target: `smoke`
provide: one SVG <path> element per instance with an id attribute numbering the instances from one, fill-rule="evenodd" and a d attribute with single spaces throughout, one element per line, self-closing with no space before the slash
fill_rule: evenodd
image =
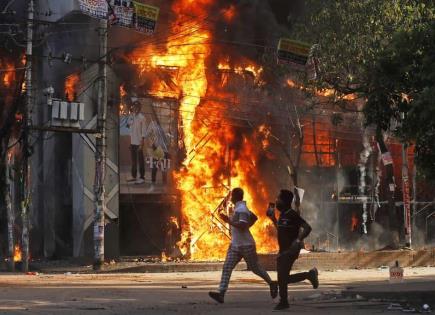
<path id="1" fill-rule="evenodd" d="M 386 237 L 386 232 L 384 228 L 379 224 L 373 221 L 370 225 L 370 232 L 361 236 L 353 245 L 353 250 L 359 250 L 368 251 L 379 250 L 386 247 L 389 244 L 387 235 Z"/>
<path id="2" fill-rule="evenodd" d="M 359 192 L 360 196 L 366 196 L 366 166 L 367 162 L 372 150 L 367 132 L 367 130 L 364 130 L 363 139 L 363 145 L 364 149 L 360 154 L 360 160 L 358 165 L 360 172 Z M 367 221 L 368 217 L 367 206 L 367 201 L 365 198 L 363 201 L 363 213 L 362 215 L 363 221 L 362 225 L 364 234 L 367 234 Z"/>

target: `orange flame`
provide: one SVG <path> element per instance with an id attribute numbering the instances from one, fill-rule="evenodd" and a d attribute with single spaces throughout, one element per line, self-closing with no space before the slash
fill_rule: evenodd
<path id="1" fill-rule="evenodd" d="M 173 216 L 172 215 L 169 219 L 169 222 L 173 224 L 178 228 L 179 228 L 179 225 L 177 217 Z"/>
<path id="2" fill-rule="evenodd" d="M 126 96 L 126 93 L 124 85 L 121 85 L 120 88 L 120 96 L 122 97 Z"/>
<path id="3" fill-rule="evenodd" d="M 8 88 L 9 87 L 10 87 L 12 83 L 15 79 L 15 70 L 13 64 L 7 63 L 6 62 L 5 69 L 6 71 L 3 72 L 3 77 L 2 82 L 3 80 L 3 85 Z M 0 65 L 1 67 L 1 62 Z"/>
<path id="4" fill-rule="evenodd" d="M 330 97 L 335 96 L 339 99 L 350 101 L 357 99 L 357 94 L 337 95 L 337 90 L 330 88 L 325 88 L 323 89 L 314 89 L 314 90 L 313 94 L 319 97 Z M 287 80 L 287 85 L 291 88 L 293 88 L 305 91 L 309 90 L 308 88 L 290 79 Z"/>
<path id="5" fill-rule="evenodd" d="M 123 84 L 119 87 L 120 100 L 119 109 L 119 113 L 122 115 L 127 115 L 128 113 L 128 109 L 125 103 L 124 102 L 124 98 L 127 94 L 127 93 Z"/>
<path id="6" fill-rule="evenodd" d="M 264 146 L 267 146 L 267 132 L 258 130 L 251 136 L 238 134 L 236 129 L 229 123 L 222 110 L 213 108 L 222 108 L 218 100 L 228 98 L 216 89 L 207 78 L 214 73 L 207 73 L 206 65 L 211 52 L 209 41 L 213 38 L 211 32 L 203 22 L 203 17 L 207 15 L 214 2 L 210 0 L 176 0 L 172 8 L 177 18 L 172 25 L 171 34 L 176 34 L 168 37 L 165 49 L 147 44 L 131 54 L 132 63 L 137 65 L 140 75 L 155 71 L 168 71 L 172 81 L 176 86 L 175 90 L 161 80 L 153 81 L 150 93 L 158 97 L 172 97 L 180 95 L 180 106 L 179 111 L 181 116 L 183 140 L 187 156 L 181 169 L 173 174 L 177 187 L 181 193 L 182 212 L 181 229 L 181 239 L 177 244 L 183 254 L 195 260 L 223 259 L 229 243 L 228 234 L 223 225 L 218 223 L 214 212 L 228 192 L 229 187 L 242 187 L 245 191 L 245 199 L 249 207 L 259 216 L 260 220 L 250 229 L 257 242 L 258 252 L 269 252 L 277 250 L 273 226 L 263 213 L 258 212 L 269 200 L 265 184 L 259 179 L 258 164 Z M 242 76 L 251 76 L 257 84 L 261 84 L 262 68 L 250 62 L 232 67 L 228 60 L 219 62 L 218 69 L 228 70 Z M 219 123 L 204 124 L 200 117 L 204 108 L 210 111 L 209 115 Z M 232 142 L 240 144 L 237 150 L 231 147 Z M 264 143 L 255 139 L 265 139 Z"/>
<path id="7" fill-rule="evenodd" d="M 12 160 L 13 152 L 12 150 L 15 148 L 12 148 L 9 152 L 8 150 L 7 157 L 7 161 L 9 164 Z"/>
<path id="8" fill-rule="evenodd" d="M 79 74 L 73 74 L 69 76 L 68 76 L 65 82 L 65 87 L 64 87 L 66 99 L 71 102 L 74 101 L 75 93 L 76 93 L 77 85 L 80 79 L 78 75 Z"/>
<path id="9" fill-rule="evenodd" d="M 223 17 L 224 17 L 227 22 L 231 22 L 234 18 L 236 14 L 236 7 L 234 5 L 230 5 L 227 9 L 222 10 Z"/>
<path id="10" fill-rule="evenodd" d="M 322 128 L 322 124 L 316 122 L 314 125 L 306 121 L 303 122 L 304 126 L 304 132 L 305 136 L 302 145 L 302 161 L 305 166 L 324 166 L 328 167 L 336 165 L 336 155 L 334 151 L 334 139 L 333 135 L 330 130 L 326 130 Z M 312 138 L 315 134 L 315 139 Z M 316 150 L 317 152 L 317 158 L 316 155 Z"/>
<path id="11" fill-rule="evenodd" d="M 21 262 L 22 260 L 22 252 L 19 246 L 20 245 L 15 245 L 14 250 L 14 254 L 13 258 L 14 262 Z"/>
<path id="12" fill-rule="evenodd" d="M 269 139 L 271 135 L 270 127 L 269 129 L 265 124 L 259 126 L 259 131 L 262 136 L 263 136 L 261 140 L 263 149 L 267 149 L 269 147 L 270 143 Z"/>
<path id="13" fill-rule="evenodd" d="M 352 214 L 351 223 L 351 231 L 353 232 L 357 230 L 358 225 L 359 221 L 355 213 Z"/>

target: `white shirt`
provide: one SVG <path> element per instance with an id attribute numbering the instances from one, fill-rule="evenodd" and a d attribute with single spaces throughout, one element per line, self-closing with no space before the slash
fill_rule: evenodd
<path id="1" fill-rule="evenodd" d="M 143 114 L 142 113 L 138 113 L 133 115 L 130 121 L 131 131 L 131 145 L 141 145 L 142 141 L 142 139 L 146 137 L 146 127 L 145 118 Z"/>
<path id="2" fill-rule="evenodd" d="M 251 246 L 255 245 L 255 241 L 249 230 L 249 228 L 243 229 L 238 228 L 231 225 L 231 233 L 232 235 L 231 244 L 233 247 L 244 246 Z M 230 218 L 234 222 L 245 222 L 249 224 L 250 213 L 245 201 L 240 201 L 236 203 L 233 216 Z"/>

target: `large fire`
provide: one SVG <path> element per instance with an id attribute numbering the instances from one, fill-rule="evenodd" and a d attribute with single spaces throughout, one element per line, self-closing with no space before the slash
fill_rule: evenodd
<path id="1" fill-rule="evenodd" d="M 223 101 L 229 97 L 211 82 L 219 80 L 207 80 L 220 72 L 210 68 L 212 31 L 207 27 L 202 17 L 207 15 L 214 1 L 208 0 L 195 1 L 187 0 L 177 0 L 172 8 L 177 18 L 173 23 L 164 49 L 147 44 L 131 54 L 132 63 L 137 65 L 141 73 L 173 69 L 172 80 L 176 84 L 180 98 L 180 111 L 184 144 L 187 154 L 183 168 L 174 174 L 177 186 L 181 193 L 182 205 L 182 238 L 178 245 L 183 254 L 192 259 L 198 260 L 223 259 L 229 243 L 228 236 L 224 227 L 214 219 L 215 211 L 218 206 L 228 194 L 230 188 L 241 187 L 245 190 L 245 199 L 251 209 L 259 216 L 260 220 L 251 229 L 257 243 L 257 250 L 262 253 L 275 251 L 277 247 L 272 225 L 265 215 L 264 211 L 270 198 L 264 182 L 260 179 L 258 162 L 268 144 L 266 128 L 252 131 L 247 135 L 240 133 L 222 109 Z M 218 69 L 227 70 L 241 76 L 250 75 L 256 84 L 260 85 L 262 68 L 253 63 L 230 66 L 229 57 L 219 63 Z M 160 81 L 156 80 L 148 92 L 156 96 L 174 96 L 174 88 L 170 89 Z M 206 108 L 208 117 L 213 117 L 213 121 L 205 124 L 202 118 Z M 235 8 L 231 7 L 226 18 L 231 19 Z M 230 106 L 238 106 L 237 101 Z M 238 98 L 232 94 L 232 99 Z"/>

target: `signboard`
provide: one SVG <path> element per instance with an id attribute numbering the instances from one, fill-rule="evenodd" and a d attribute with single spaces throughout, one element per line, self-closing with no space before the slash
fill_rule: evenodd
<path id="1" fill-rule="evenodd" d="M 372 198 L 370 196 L 366 196 L 347 194 L 342 194 L 338 197 L 338 201 L 346 203 L 359 203 L 372 202 Z"/>
<path id="2" fill-rule="evenodd" d="M 402 282 L 403 280 L 404 273 L 404 269 L 398 265 L 398 262 L 396 262 L 396 265 L 389 268 L 390 281 L 391 283 L 395 283 Z"/>
<path id="3" fill-rule="evenodd" d="M 137 30 L 141 32 L 149 33 L 153 33 L 156 29 L 156 25 L 159 13 L 159 8 L 154 6 L 144 4 L 134 1 L 134 16 L 133 21 L 134 25 L 133 27 Z"/>
<path id="4" fill-rule="evenodd" d="M 311 46 L 310 44 L 305 43 L 298 41 L 285 38 L 280 38 L 278 45 L 278 62 L 280 63 L 291 64 L 299 66 L 305 66 L 307 63 L 310 54 Z"/>
<path id="5" fill-rule="evenodd" d="M 79 5 L 81 12 L 92 17 L 102 19 L 108 19 L 111 24 L 134 29 L 140 32 L 149 33 L 149 34 L 154 33 L 159 14 L 159 8 L 154 6 L 143 4 L 136 1 L 128 0 L 79 0 Z"/>
<path id="6" fill-rule="evenodd" d="M 409 180 L 408 176 L 404 174 L 402 179 L 403 183 L 403 201 L 405 216 L 405 234 L 406 236 L 410 236 L 411 232 L 411 222 L 410 199 L 409 184 Z"/>
<path id="7" fill-rule="evenodd" d="M 392 156 L 390 152 L 384 152 L 386 153 L 382 153 L 382 155 L 381 155 L 384 166 L 388 165 L 393 164 L 393 160 Z"/>
<path id="8" fill-rule="evenodd" d="M 108 4 L 106 0 L 79 0 L 79 5 L 80 9 L 83 13 L 92 17 L 98 18 L 101 19 L 106 19 L 108 14 Z"/>
<path id="9" fill-rule="evenodd" d="M 117 25 L 130 28 L 133 26 L 134 7 L 132 1 L 126 2 L 128 1 L 116 1 L 111 0 L 109 19 L 112 25 Z"/>

